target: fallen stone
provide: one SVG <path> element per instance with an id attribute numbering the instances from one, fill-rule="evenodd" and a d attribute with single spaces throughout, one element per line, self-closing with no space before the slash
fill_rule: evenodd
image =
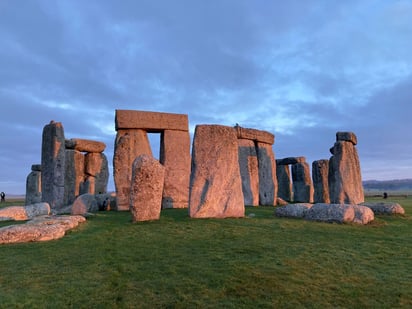
<path id="1" fill-rule="evenodd" d="M 288 204 L 288 202 L 283 199 L 279 197 L 278 197 L 276 201 L 276 205 L 283 206 L 284 206 Z"/>
<path id="2" fill-rule="evenodd" d="M 25 224 L 16 225 L 12 225 L 0 228 L 0 244 L 20 243 L 24 242 L 45 241 L 58 239 L 63 237 L 67 231 L 76 227 L 81 223 L 86 221 L 85 217 L 79 216 L 41 216 L 29 221 Z"/>
<path id="3" fill-rule="evenodd" d="M 405 210 L 404 209 L 401 205 L 397 203 L 383 202 L 375 202 L 377 203 L 371 202 L 365 202 L 361 204 L 359 204 L 368 207 L 372 210 L 374 214 L 405 214 Z"/>
<path id="4" fill-rule="evenodd" d="M 50 214 L 50 207 L 48 203 L 36 203 L 31 205 L 21 206 L 11 206 L 3 208 L 0 208 L 0 218 L 7 218 L 18 221 L 25 220 L 29 220 L 37 216 L 47 215 Z"/>
<path id="5" fill-rule="evenodd" d="M 298 203 L 294 204 L 288 204 L 284 206 L 282 206 L 276 207 L 275 211 L 275 215 L 279 217 L 287 217 L 302 218 L 306 215 L 305 214 L 313 205 L 309 203 Z"/>
<path id="6" fill-rule="evenodd" d="M 355 216 L 353 220 L 353 223 L 362 224 L 364 225 L 369 223 L 374 220 L 374 215 L 373 211 L 369 208 L 365 206 L 359 205 L 353 205 L 355 212 Z"/>
<path id="7" fill-rule="evenodd" d="M 71 213 L 73 215 L 84 215 L 91 212 L 97 212 L 98 210 L 98 206 L 97 201 L 95 195 L 91 194 L 82 194 L 76 198 L 72 206 Z"/>
<path id="8" fill-rule="evenodd" d="M 313 205 L 305 214 L 304 219 L 314 221 L 319 221 L 333 223 L 349 223 L 354 221 L 355 215 L 355 210 L 353 205 L 347 204 L 331 204 L 319 203 Z"/>

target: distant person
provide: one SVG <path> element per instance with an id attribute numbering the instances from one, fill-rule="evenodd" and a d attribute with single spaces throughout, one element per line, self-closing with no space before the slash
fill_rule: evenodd
<path id="1" fill-rule="evenodd" d="M 1 202 L 5 202 L 5 193 L 3 192 L 0 193 Z"/>
<path id="2" fill-rule="evenodd" d="M 383 198 L 386 199 L 388 198 L 388 196 L 387 192 L 384 192 L 383 194 Z"/>

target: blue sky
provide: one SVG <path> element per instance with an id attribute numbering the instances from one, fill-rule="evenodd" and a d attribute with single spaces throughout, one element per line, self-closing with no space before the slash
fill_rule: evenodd
<path id="1" fill-rule="evenodd" d="M 329 148 L 333 146 L 336 131 L 352 131 L 357 135 L 363 180 L 412 178 L 412 39 L 412 0 L 312 1 L 285 1 L 201 0 L 147 1 L 136 0 L 110 1 L 0 0 L 0 131 L 1 137 L 0 158 L 0 190 L 10 193 L 24 193 L 26 179 L 32 164 L 40 164 L 42 128 L 51 120 L 63 122 L 66 138 L 87 138 L 106 142 L 106 154 L 111 163 L 113 154 L 115 109 L 130 109 L 188 114 L 191 133 L 197 124 L 239 125 L 273 132 L 276 137 L 274 149 L 277 158 L 292 156 L 305 156 L 309 162 L 330 157 Z M 154 151 L 158 148 L 158 136 L 152 139 Z M 109 189 L 114 189 L 111 176 Z"/>

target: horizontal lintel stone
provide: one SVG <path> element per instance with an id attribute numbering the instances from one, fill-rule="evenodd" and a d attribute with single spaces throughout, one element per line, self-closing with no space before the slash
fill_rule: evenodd
<path id="1" fill-rule="evenodd" d="M 157 112 L 142 111 L 132 110 L 116 110 L 115 121 L 115 127 L 116 131 L 120 129 L 141 129 L 146 131 L 149 133 L 158 133 L 164 130 L 168 130 L 189 131 L 188 115 L 184 114 L 180 114 Z"/>
<path id="2" fill-rule="evenodd" d="M 247 139 L 272 145 L 274 144 L 275 138 L 274 134 L 271 133 L 266 131 L 248 128 L 244 128 L 237 125 L 237 126 L 233 127 L 236 129 L 237 137 L 239 139 Z"/>
<path id="3" fill-rule="evenodd" d="M 302 163 L 306 162 L 306 158 L 303 156 L 299 157 L 289 157 L 281 159 L 277 159 L 276 162 L 277 165 L 287 165 L 291 164 Z"/>
<path id="4" fill-rule="evenodd" d="M 73 149 L 81 152 L 100 153 L 104 151 L 106 147 L 105 143 L 97 141 L 82 139 L 77 138 L 74 138 L 70 139 L 66 139 L 65 141 L 65 145 L 66 149 Z"/>

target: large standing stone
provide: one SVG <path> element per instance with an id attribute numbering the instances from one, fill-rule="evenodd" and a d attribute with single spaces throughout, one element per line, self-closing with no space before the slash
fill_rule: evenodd
<path id="1" fill-rule="evenodd" d="M 257 149 L 259 172 L 259 201 L 260 205 L 276 205 L 277 193 L 278 187 L 276 173 L 276 163 L 272 145 L 260 142 L 257 142 Z"/>
<path id="2" fill-rule="evenodd" d="M 190 181 L 190 192 L 189 215 L 193 218 L 214 218 L 237 217 L 244 217 L 245 212 L 238 158 L 238 145 L 236 131 L 231 127 L 216 125 L 197 125 L 195 131 L 192 150 L 192 165 Z"/>
<path id="3" fill-rule="evenodd" d="M 88 187 L 88 191 L 82 193 L 102 194 L 107 192 L 107 186 L 109 175 L 108 166 L 108 162 L 106 156 L 102 153 L 87 153 L 85 156 L 85 171 L 86 177 L 85 181 L 87 181 L 90 183 L 85 187 Z"/>
<path id="4" fill-rule="evenodd" d="M 335 203 L 358 204 L 364 202 L 364 196 L 361 175 L 360 164 L 358 154 L 353 141 L 357 139 L 352 132 L 352 134 L 341 132 L 337 132 L 337 140 L 331 150 L 333 155 L 330 159 L 329 164 L 329 172 L 328 179 L 331 203 Z M 350 137 L 350 141 L 341 140 L 345 136 L 346 138 Z"/>
<path id="5" fill-rule="evenodd" d="M 65 175 L 65 143 L 64 130 L 61 123 L 52 121 L 43 128 L 42 141 L 42 158 L 41 162 L 42 168 L 42 178 L 41 182 L 42 186 L 42 201 L 49 203 L 50 207 L 57 210 L 64 207 Z"/>
<path id="6" fill-rule="evenodd" d="M 312 177 L 314 189 L 314 203 L 330 203 L 329 191 L 328 180 L 329 164 L 329 160 L 317 160 L 312 162 Z"/>
<path id="7" fill-rule="evenodd" d="M 309 165 L 306 161 L 301 163 L 297 163 L 292 165 L 292 169 L 293 191 L 293 198 L 294 202 L 313 203 L 313 196 L 314 192 L 310 172 Z"/>
<path id="8" fill-rule="evenodd" d="M 145 155 L 140 155 L 134 161 L 132 169 L 131 194 L 130 199 L 130 209 L 132 216 L 133 222 L 152 220 L 158 220 L 160 216 L 162 201 L 162 195 L 164 183 L 165 169 L 160 163 L 151 156 Z"/>
<path id="9" fill-rule="evenodd" d="M 129 210 L 130 202 L 130 190 L 132 174 L 132 165 L 136 157 L 142 154 L 146 154 L 152 156 L 152 153 L 146 131 L 134 129 L 132 130 L 125 130 L 118 130 L 115 143 L 115 147 L 113 161 L 113 171 L 117 197 L 117 210 L 122 211 Z"/>
<path id="10" fill-rule="evenodd" d="M 66 162 L 65 163 L 66 172 L 65 170 L 65 200 L 64 204 L 67 205 L 72 204 L 75 200 L 77 196 L 83 192 L 80 192 L 80 187 L 85 178 L 84 167 L 85 158 L 84 154 L 79 151 L 70 149 L 66 149 L 65 158 Z"/>
<path id="11" fill-rule="evenodd" d="M 32 165 L 31 171 L 27 177 L 26 182 L 26 188 L 25 205 L 28 205 L 41 202 L 42 195 L 41 192 L 41 165 L 39 164 L 34 164 L 36 165 Z"/>
<path id="12" fill-rule="evenodd" d="M 259 174 L 258 159 L 254 140 L 244 139 L 238 139 L 238 152 L 240 172 L 242 181 L 242 189 L 244 198 L 244 202 L 246 205 L 257 206 L 259 205 Z"/>
<path id="13" fill-rule="evenodd" d="M 187 208 L 189 203 L 190 162 L 190 136 L 188 131 L 166 130 L 161 134 L 160 161 L 165 168 L 165 175 L 162 202 L 162 208 Z"/>
<path id="14" fill-rule="evenodd" d="M 278 165 L 277 163 L 276 171 L 278 186 L 278 196 L 282 199 L 286 201 L 291 201 L 293 200 L 292 193 L 292 185 L 290 173 L 290 169 L 289 165 Z"/>

